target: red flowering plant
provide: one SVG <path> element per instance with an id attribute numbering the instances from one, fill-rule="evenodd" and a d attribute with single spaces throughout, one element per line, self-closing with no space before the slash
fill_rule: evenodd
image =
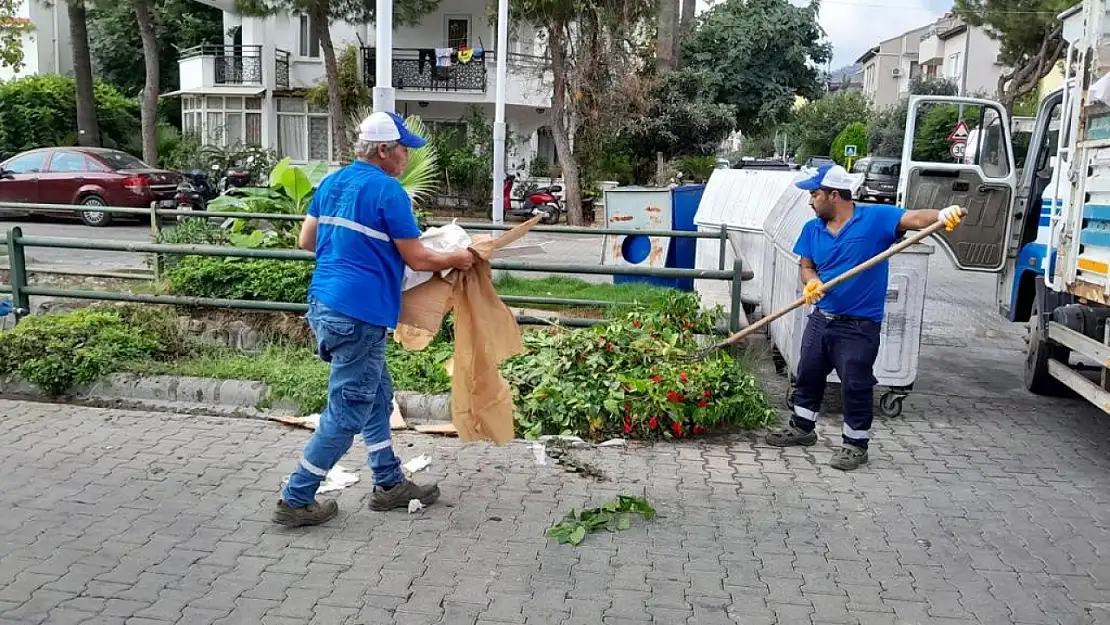
<path id="1" fill-rule="evenodd" d="M 774 413 L 757 383 L 740 362 L 722 351 L 698 363 L 684 362 L 681 357 L 698 348 L 695 335 L 709 333 L 718 317 L 716 311 L 700 311 L 697 295 L 676 291 L 670 298 L 650 308 L 617 312 L 607 323 L 588 329 L 525 333 L 526 352 L 507 361 L 502 370 L 515 391 L 518 433 L 528 438 L 548 434 L 566 434 L 596 440 L 614 437 L 637 438 L 683 438 L 723 427 L 759 428 L 773 421 Z"/>

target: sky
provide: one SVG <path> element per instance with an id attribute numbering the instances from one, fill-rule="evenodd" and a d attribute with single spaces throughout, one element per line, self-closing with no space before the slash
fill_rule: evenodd
<path id="1" fill-rule="evenodd" d="M 883 41 L 920 26 L 926 25 L 952 8 L 953 0 L 821 0 L 820 22 L 833 46 L 834 57 L 832 63 L 833 69 L 852 64 L 865 51 Z M 712 2 L 705 0 L 697 0 L 699 11 L 703 10 Z M 807 5 L 809 0 L 790 0 L 795 5 Z"/>

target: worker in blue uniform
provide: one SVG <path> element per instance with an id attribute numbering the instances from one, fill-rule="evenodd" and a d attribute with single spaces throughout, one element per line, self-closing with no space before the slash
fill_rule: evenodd
<path id="1" fill-rule="evenodd" d="M 767 444 L 782 447 L 817 443 L 815 427 L 825 390 L 827 376 L 835 369 L 842 383 L 843 413 L 842 445 L 829 465 L 840 470 L 853 470 L 868 462 L 868 445 L 873 418 L 873 389 L 877 382 L 872 372 L 879 350 L 890 264 L 886 260 L 825 293 L 822 285 L 889 248 L 907 231 L 921 230 L 938 221 L 951 231 L 960 223 L 964 211 L 959 207 L 907 211 L 892 205 L 858 205 L 851 200 L 863 177 L 850 174 L 838 165 L 826 165 L 807 173 L 795 186 L 810 193 L 815 218 L 806 223 L 793 249 L 800 261 L 800 275 L 806 302 L 815 306 L 805 327 L 797 372 L 793 413 L 788 424 L 766 436 Z"/>

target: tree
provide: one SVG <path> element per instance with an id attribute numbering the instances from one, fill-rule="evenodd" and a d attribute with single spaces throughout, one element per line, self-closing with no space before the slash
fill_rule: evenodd
<path id="1" fill-rule="evenodd" d="M 330 22 L 338 20 L 354 23 L 368 23 L 374 21 L 376 0 L 235 0 L 236 8 L 245 15 L 262 16 L 279 13 L 290 13 L 308 16 L 315 29 L 314 36 L 319 40 L 325 67 L 325 78 L 328 94 L 328 107 L 332 128 L 334 153 L 338 156 L 347 152 L 347 113 L 344 109 L 339 65 L 330 31 Z M 400 25 L 417 26 L 423 16 L 437 9 L 441 0 L 396 0 L 393 7 L 394 27 Z"/>
<path id="2" fill-rule="evenodd" d="M 576 226 L 584 223 L 582 208 L 582 172 L 578 157 L 599 147 L 607 129 L 617 126 L 613 121 L 625 113 L 624 102 L 639 89 L 639 77 L 635 70 L 640 59 L 633 54 L 640 42 L 636 38 L 657 12 L 654 0 L 512 0 L 510 10 L 514 18 L 538 26 L 546 43 L 553 83 L 549 124 L 563 175 L 568 221 Z M 584 141 L 578 141 L 579 130 L 583 133 Z"/>
<path id="3" fill-rule="evenodd" d="M 802 7 L 793 6 L 788 0 L 724 0 L 704 13 L 695 29 L 684 43 L 682 55 L 685 64 L 709 69 L 713 74 L 717 101 L 736 106 L 737 126 L 746 133 L 757 133 L 786 119 L 798 95 L 813 100 L 824 92 L 821 69 L 831 57 L 831 49 L 817 20 L 817 3 Z"/>
<path id="4" fill-rule="evenodd" d="M 143 62 L 141 37 L 136 27 L 136 17 L 133 3 L 97 1 L 89 4 L 88 23 L 90 47 L 96 74 L 100 79 L 113 83 L 126 93 L 137 96 L 144 84 L 144 75 L 135 71 Z M 158 46 L 160 73 L 159 84 L 165 91 L 179 88 L 178 51 L 206 44 L 221 44 L 224 39 L 222 11 L 194 0 L 154 0 L 154 21 Z"/>
<path id="5" fill-rule="evenodd" d="M 623 132 L 636 155 L 651 160 L 660 152 L 669 158 L 685 156 L 710 156 L 715 154 L 721 143 L 735 127 L 735 112 L 731 106 L 713 101 L 709 74 L 689 68 L 663 74 L 652 86 L 645 100 L 648 105 L 638 114 L 628 116 Z"/>
<path id="6" fill-rule="evenodd" d="M 786 128 L 792 143 L 798 146 L 797 157 L 802 160 L 811 156 L 837 156 L 832 153 L 833 142 L 850 123 L 867 123 L 870 116 L 869 104 L 863 95 L 857 92 L 838 92 L 807 102 L 796 110 L 791 121 Z"/>
<path id="7" fill-rule="evenodd" d="M 904 99 L 895 105 L 874 113 L 868 125 L 868 144 L 873 155 L 899 158 L 902 154 L 908 109 L 908 100 Z M 932 79 L 919 77 L 910 82 L 909 93 L 916 95 L 932 95 L 953 96 L 958 94 L 958 87 L 953 81 Z"/>
<path id="8" fill-rule="evenodd" d="M 997 91 L 998 100 L 1010 111 L 1018 99 L 1036 89 L 1041 79 L 1047 75 L 1061 58 L 1066 44 L 1062 37 L 1062 25 L 1057 16 L 1065 10 L 1078 4 L 1080 0 L 955 0 L 954 11 L 971 26 L 984 28 L 989 36 L 1000 43 L 1000 61 L 1007 68 L 999 77 Z"/>
<path id="9" fill-rule="evenodd" d="M 9 67 L 16 71 L 21 70 L 24 64 L 23 36 L 33 30 L 33 26 L 29 20 L 18 15 L 18 9 L 22 4 L 22 0 L 0 0 L 0 67 Z"/>
<path id="10" fill-rule="evenodd" d="M 143 162 L 155 167 L 159 161 L 157 143 L 157 114 L 159 90 L 160 67 L 153 12 L 153 0 L 133 0 L 135 12 L 143 49 L 145 74 L 145 83 L 140 95 Z"/>
<path id="11" fill-rule="evenodd" d="M 688 37 L 694 25 L 696 13 L 696 0 L 682 0 L 681 5 L 681 12 L 677 36 L 675 38 L 675 42 L 674 55 L 676 60 L 681 57 L 681 50 L 682 44 Z"/>
<path id="12" fill-rule="evenodd" d="M 679 21 L 680 13 L 679 0 L 657 0 L 657 48 L 656 55 L 657 67 L 662 71 L 674 70 L 676 63 L 676 49 L 679 39 Z"/>
<path id="13" fill-rule="evenodd" d="M 101 142 L 97 118 L 91 57 L 87 27 L 87 16 L 85 0 L 66 0 L 73 59 L 74 74 L 76 89 L 77 143 L 82 146 L 99 146 Z"/>
<path id="14" fill-rule="evenodd" d="M 848 159 L 862 157 L 868 153 L 867 136 L 867 129 L 865 124 L 860 122 L 854 122 L 847 125 L 832 143 L 831 156 L 837 163 L 847 167 Z M 847 157 L 845 147 L 850 145 L 856 147 L 856 157 Z"/>

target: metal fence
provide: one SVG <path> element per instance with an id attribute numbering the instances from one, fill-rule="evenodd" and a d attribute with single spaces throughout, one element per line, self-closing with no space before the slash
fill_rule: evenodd
<path id="1" fill-rule="evenodd" d="M 152 242 L 137 242 L 25 235 L 19 227 L 11 228 L 1 242 L 7 245 L 11 285 L 0 285 L 0 292 L 10 293 L 17 317 L 29 314 L 31 296 L 263 311 L 305 313 L 308 305 L 301 303 L 141 294 L 125 292 L 30 285 L 27 276 L 37 270 L 26 265 L 26 248 L 43 248 L 143 253 L 152 255 L 155 277 L 162 274 L 161 259 L 165 256 L 195 256 L 314 261 L 314 254 L 300 250 L 235 248 L 226 246 L 166 244 L 156 242 L 165 218 L 249 219 L 279 221 L 304 221 L 303 215 L 238 212 L 199 212 L 160 208 L 153 204 L 150 209 L 97 206 L 96 210 L 122 216 L 134 216 L 150 221 Z M 718 270 L 626 267 L 492 260 L 492 268 L 506 271 L 566 274 L 628 276 L 726 281 L 732 283 L 728 331 L 736 331 L 740 324 L 742 282 L 753 278 L 752 272 L 743 268 L 739 259 L 726 269 L 727 232 L 657 231 L 559 226 L 535 226 L 532 232 L 583 236 L 630 235 L 693 239 L 715 239 L 720 240 Z M 619 304 L 611 301 L 517 296 L 502 296 L 507 304 L 555 305 L 582 308 L 601 308 Z M 56 213 L 67 210 L 77 214 L 84 207 L 0 202 L 0 213 Z M 508 231 L 514 226 L 485 223 L 459 223 L 464 229 L 479 231 Z M 557 318 L 560 324 L 583 327 L 597 324 L 597 319 Z M 517 318 L 523 324 L 548 324 L 554 320 L 524 315 Z M 431 226 L 448 222 L 430 222 Z"/>

